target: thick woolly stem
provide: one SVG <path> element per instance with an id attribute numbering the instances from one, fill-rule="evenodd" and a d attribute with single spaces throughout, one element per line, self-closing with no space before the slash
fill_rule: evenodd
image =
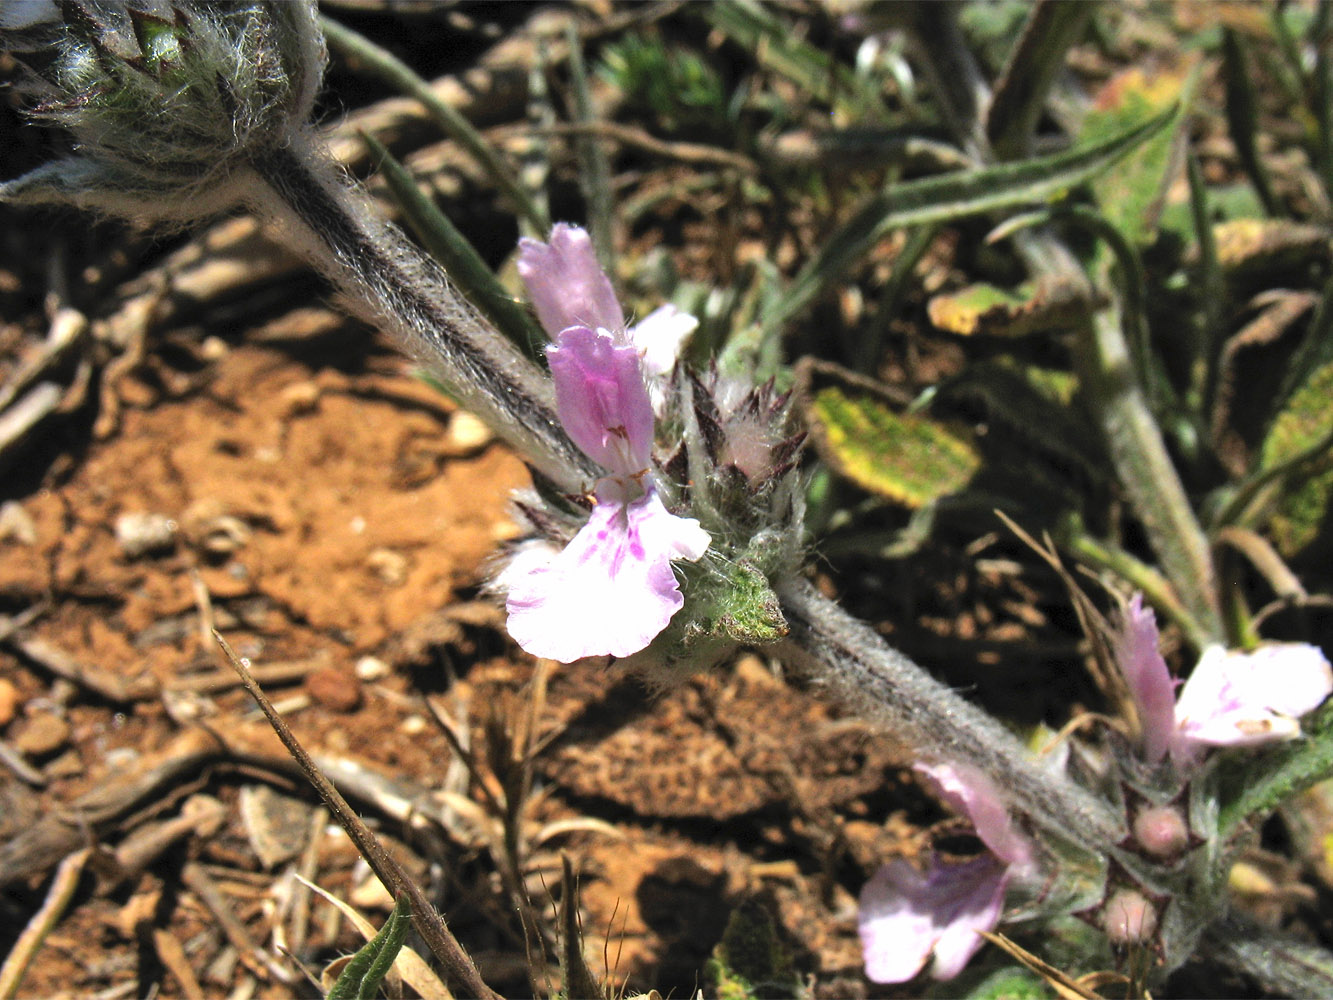
<path id="1" fill-rule="evenodd" d="M 777 589 L 791 631 L 784 648 L 796 666 L 867 720 L 879 723 L 926 758 L 973 765 L 993 779 L 1008 796 L 1012 807 L 1048 831 L 1098 854 L 1125 837 L 1122 821 L 1106 805 L 1053 769 L 1040 765 L 1014 736 L 989 715 L 949 689 L 804 580 L 795 578 L 781 582 Z"/>

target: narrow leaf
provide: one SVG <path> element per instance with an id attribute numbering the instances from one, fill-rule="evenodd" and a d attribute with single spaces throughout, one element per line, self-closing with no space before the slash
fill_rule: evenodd
<path id="1" fill-rule="evenodd" d="M 1220 806 L 1218 830 L 1223 842 L 1228 841 L 1243 828 L 1253 828 L 1286 800 L 1323 780 L 1333 777 L 1333 704 L 1326 704 L 1304 723 L 1305 737 L 1282 745 L 1266 752 L 1245 757 L 1244 763 L 1232 769 L 1225 784 L 1237 790 L 1235 795 Z"/>
<path id="2" fill-rule="evenodd" d="M 1228 129 L 1242 167 L 1252 182 L 1267 214 L 1276 214 L 1277 206 L 1268 172 L 1258 151 L 1257 138 L 1259 130 L 1256 93 L 1252 83 L 1243 42 L 1236 31 L 1229 27 L 1223 29 L 1223 74 L 1226 96 L 1225 107 Z"/>
<path id="3" fill-rule="evenodd" d="M 972 215 L 1049 201 L 1060 197 L 1097 175 L 1117 160 L 1156 135 L 1174 120 L 1177 111 L 1173 108 L 1146 122 L 1103 142 L 1051 156 L 932 177 L 896 185 L 869 199 L 853 216 L 843 223 L 793 280 L 783 295 L 764 312 L 761 323 L 766 330 L 778 327 L 805 309 L 857 262 L 864 259 L 877 242 L 892 229 L 926 223 L 953 221 Z"/>
<path id="4" fill-rule="evenodd" d="M 1081 0 L 1042 0 L 1034 4 L 994 93 L 987 112 L 986 131 L 997 156 L 1000 160 L 1011 160 L 1027 152 L 1030 141 L 1042 114 L 1051 85 L 1064 66 L 1066 53 L 1084 34 L 1096 5 Z"/>
<path id="5" fill-rule="evenodd" d="M 345 967 L 328 994 L 327 1000 L 375 1000 L 381 983 L 388 972 L 402 947 L 411 926 L 410 905 L 405 894 L 400 894 L 393 910 L 378 934 L 355 954 Z"/>

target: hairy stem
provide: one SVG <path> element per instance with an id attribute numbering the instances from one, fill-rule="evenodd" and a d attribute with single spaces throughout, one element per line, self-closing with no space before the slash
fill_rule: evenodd
<path id="1" fill-rule="evenodd" d="M 1333 997 L 1333 954 L 1313 944 L 1262 926 L 1237 915 L 1231 915 L 1215 923 L 1205 935 L 1209 946 L 1207 953 L 1217 961 L 1256 980 L 1276 996 Z"/>
<path id="2" fill-rule="evenodd" d="M 1096 853 L 1124 838 L 1121 822 L 1104 803 L 1036 760 L 1011 733 L 990 716 L 929 675 L 905 655 L 891 648 L 875 632 L 820 594 L 804 579 L 787 579 L 776 588 L 791 629 L 786 645 L 797 666 L 866 718 L 879 723 L 926 756 L 972 765 L 990 776 L 1009 795 L 1015 807 L 1045 829 Z"/>
<path id="3" fill-rule="evenodd" d="M 265 151 L 251 162 L 261 181 L 250 198 L 257 209 L 279 222 L 298 249 L 352 298 L 366 318 L 392 334 L 438 378 L 458 404 L 477 415 L 552 481 L 573 491 L 584 488 L 602 473 L 568 438 L 555 413 L 551 382 L 451 288 L 443 272 L 390 224 L 380 219 L 364 194 L 350 185 L 309 136 L 300 136 L 286 146 Z"/>

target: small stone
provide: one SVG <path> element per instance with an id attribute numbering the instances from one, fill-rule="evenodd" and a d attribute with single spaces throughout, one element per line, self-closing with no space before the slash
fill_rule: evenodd
<path id="1" fill-rule="evenodd" d="M 360 706 L 362 699 L 362 691 L 361 684 L 355 676 L 344 671 L 333 667 L 324 667 L 315 670 L 307 675 L 304 684 L 305 690 L 314 701 L 323 706 L 337 712 L 352 712 Z"/>
<path id="2" fill-rule="evenodd" d="M 465 453 L 478 450 L 491 442 L 494 436 L 489 427 L 476 417 L 467 411 L 457 411 L 451 418 L 448 431 L 449 442 L 457 450 Z"/>
<path id="3" fill-rule="evenodd" d="M 391 549 L 381 547 L 372 550 L 367 556 L 366 562 L 369 569 L 384 583 L 389 586 L 399 586 L 406 581 L 410 564 L 407 556 L 402 553 Z"/>
<path id="4" fill-rule="evenodd" d="M 0 505 L 0 541 L 14 541 L 26 546 L 36 545 L 37 540 L 36 526 L 30 514 L 16 501 L 11 500 Z"/>
<path id="5" fill-rule="evenodd" d="M 321 395 L 321 387 L 314 381 L 307 380 L 289 385 L 280 391 L 280 401 L 283 415 L 288 418 L 307 413 L 313 412 L 316 408 Z"/>
<path id="6" fill-rule="evenodd" d="M 216 335 L 205 337 L 200 346 L 200 356 L 206 361 L 218 361 L 230 354 L 230 348 L 226 341 Z"/>
<path id="7" fill-rule="evenodd" d="M 63 747 L 70 737 L 70 728 L 67 722 L 57 716 L 47 713 L 40 713 L 27 718 L 14 742 L 16 749 L 28 756 L 37 757 L 48 756 Z"/>
<path id="8" fill-rule="evenodd" d="M 13 683 L 6 679 L 0 677 L 0 728 L 7 726 L 14 718 L 21 703 L 21 696 Z"/>
<path id="9" fill-rule="evenodd" d="M 389 663 L 381 659 L 371 656 L 364 656 L 358 660 L 355 666 L 356 676 L 361 680 L 367 682 L 379 680 L 388 676 L 392 669 Z"/>
<path id="10" fill-rule="evenodd" d="M 122 515 L 115 522 L 115 536 L 122 551 L 127 557 L 134 559 L 150 554 L 170 551 L 174 546 L 178 527 L 176 522 L 165 515 L 157 513 L 135 512 Z"/>
<path id="11" fill-rule="evenodd" d="M 420 715 L 415 714 L 405 717 L 399 725 L 399 729 L 404 735 L 413 736 L 421 735 L 427 728 L 427 723 L 425 718 Z"/>

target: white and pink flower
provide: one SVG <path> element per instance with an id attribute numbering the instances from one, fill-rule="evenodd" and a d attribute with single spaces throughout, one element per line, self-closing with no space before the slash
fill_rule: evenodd
<path id="1" fill-rule="evenodd" d="M 669 308 L 660 309 L 630 329 L 610 282 L 598 266 L 588 234 L 575 226 L 555 225 L 548 245 L 528 239 L 521 242 L 519 269 L 542 324 L 555 341 L 547 352 L 556 392 L 557 413 L 574 443 L 610 473 L 594 485 L 595 504 L 588 521 L 562 551 L 545 545 L 526 548 L 500 577 L 507 592 L 508 630 L 521 647 L 530 653 L 566 662 L 597 655 L 628 656 L 647 647 L 685 603 L 671 562 L 701 559 L 711 540 L 696 520 L 670 514 L 655 487 L 652 457 L 655 418 L 654 389 L 674 365 L 679 348 L 696 321 Z"/>
<path id="2" fill-rule="evenodd" d="M 1115 645 L 1117 662 L 1138 708 L 1142 738 L 1141 754 L 1148 763 L 1158 764 L 1168 753 L 1179 763 L 1190 764 L 1208 747 L 1248 746 L 1299 737 L 1299 718 L 1318 707 L 1333 690 L 1333 669 L 1320 649 L 1304 643 L 1272 643 L 1250 652 L 1230 651 L 1217 644 L 1206 648 L 1177 696 L 1174 682 L 1158 649 L 1159 636 L 1152 610 L 1143 607 L 1141 595 L 1135 594 L 1125 609 Z"/>

